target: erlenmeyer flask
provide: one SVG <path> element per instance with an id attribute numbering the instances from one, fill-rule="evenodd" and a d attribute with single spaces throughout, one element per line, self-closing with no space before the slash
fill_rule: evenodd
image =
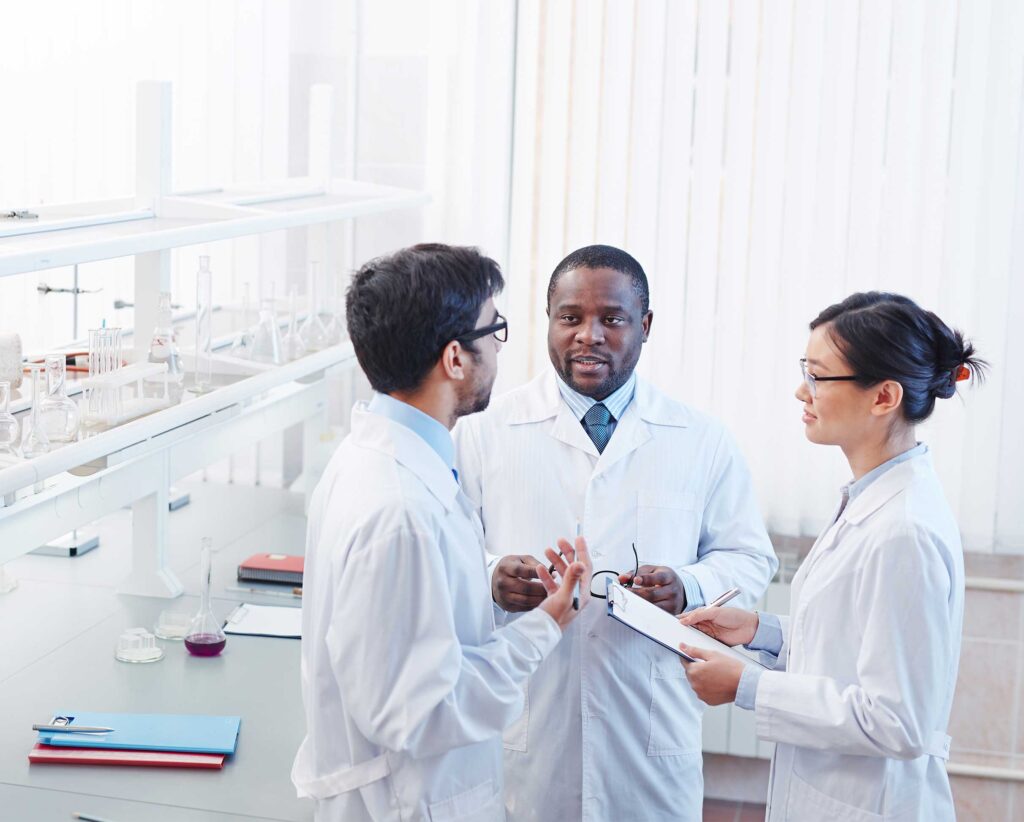
<path id="1" fill-rule="evenodd" d="M 251 347 L 252 359 L 275 364 L 283 363 L 281 338 L 272 299 L 266 297 L 261 303 L 258 323 L 253 334 Z"/>
<path id="2" fill-rule="evenodd" d="M 300 329 L 299 334 L 307 351 L 319 351 L 329 346 L 328 333 L 319 314 L 321 306 L 319 299 L 319 263 L 313 260 L 310 264 L 309 284 L 307 293 L 309 302 L 307 316 Z"/>
<path id="3" fill-rule="evenodd" d="M 39 416 L 40 422 L 50 442 L 67 443 L 75 440 L 80 427 L 81 415 L 78 405 L 66 396 L 66 361 L 63 353 L 45 357 L 46 381 L 46 396 L 40 402 Z"/>
<path id="4" fill-rule="evenodd" d="M 19 447 L 19 425 L 17 419 L 10 413 L 9 408 L 11 385 L 9 381 L 0 381 L 0 453 L 18 457 L 22 456 Z"/>
<path id="5" fill-rule="evenodd" d="M 306 348 L 298 329 L 297 310 L 297 295 L 296 288 L 293 284 L 290 289 L 289 296 L 289 310 L 290 314 L 288 330 L 282 342 L 283 348 L 283 353 L 285 360 L 290 361 L 297 359 L 305 355 Z"/>
<path id="6" fill-rule="evenodd" d="M 212 611 L 210 599 L 211 571 L 211 538 L 203 537 L 201 544 L 201 602 L 199 610 L 193 619 L 183 642 L 190 653 L 197 656 L 215 656 L 221 653 L 226 644 L 226 636 L 221 627 L 220 621 L 216 619 Z"/>
<path id="7" fill-rule="evenodd" d="M 50 441 L 42 425 L 40 417 L 40 404 L 43 392 L 42 386 L 43 364 L 30 364 L 32 392 L 32 402 L 31 413 L 24 423 L 22 430 L 21 450 L 24 457 L 29 460 L 49 452 L 50 448 Z"/>

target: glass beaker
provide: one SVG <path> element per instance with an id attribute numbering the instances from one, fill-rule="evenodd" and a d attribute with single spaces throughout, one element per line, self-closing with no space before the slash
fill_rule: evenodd
<path id="1" fill-rule="evenodd" d="M 66 360 L 64 354 L 55 354 L 45 357 L 46 385 L 46 396 L 41 400 L 39 414 L 40 422 L 50 442 L 67 443 L 75 440 L 80 429 L 81 415 L 78 405 L 66 396 Z"/>
<path id="2" fill-rule="evenodd" d="M 309 284 L 307 293 L 309 302 L 307 316 L 299 332 L 302 341 L 307 351 L 319 351 L 329 346 L 328 333 L 320 316 L 321 305 L 319 298 L 319 262 L 313 260 L 310 264 Z"/>
<path id="3" fill-rule="evenodd" d="M 211 573 L 211 538 L 203 537 L 201 544 L 201 602 L 199 611 L 193 618 L 183 643 L 191 654 L 198 656 L 215 656 L 221 653 L 226 644 L 226 636 L 222 629 L 220 621 L 216 619 L 212 611 L 210 599 Z"/>
<path id="4" fill-rule="evenodd" d="M 9 408 L 11 385 L 9 381 L 0 381 L 0 454 L 6 454 L 20 457 L 21 453 L 18 442 L 20 433 L 17 419 L 10 413 Z"/>
<path id="5" fill-rule="evenodd" d="M 306 348 L 298 329 L 297 308 L 297 291 L 294 285 L 289 289 L 289 310 L 290 314 L 288 330 L 282 342 L 284 358 L 289 361 L 297 359 L 306 354 Z"/>
<path id="6" fill-rule="evenodd" d="M 282 364 L 282 347 L 280 334 L 272 299 L 266 297 L 261 303 L 258 323 L 252 337 L 252 359 L 275 364 Z"/>
<path id="7" fill-rule="evenodd" d="M 40 417 L 40 405 L 43 392 L 42 382 L 43 378 L 43 364 L 34 363 L 29 366 L 31 374 L 32 396 L 32 405 L 30 414 L 22 426 L 21 450 L 24 457 L 30 459 L 43 455 L 50 450 L 50 441 L 42 425 Z"/>
<path id="8" fill-rule="evenodd" d="M 192 391 L 200 394 L 212 391 L 212 368 L 213 346 L 212 321 L 213 306 L 212 289 L 212 273 L 209 267 L 209 256 L 200 256 L 199 261 L 200 267 L 197 273 L 196 286 L 195 349 L 195 374 Z"/>

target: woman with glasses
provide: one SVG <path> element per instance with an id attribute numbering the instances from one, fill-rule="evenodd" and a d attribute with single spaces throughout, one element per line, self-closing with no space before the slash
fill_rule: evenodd
<path id="1" fill-rule="evenodd" d="M 854 480 L 842 488 L 838 509 L 793 578 L 790 618 L 726 607 L 705 607 L 679 618 L 726 643 L 760 651 L 770 670 L 745 665 L 721 655 L 683 647 L 696 661 L 685 665 L 690 684 L 708 705 L 732 701 L 755 714 L 759 738 L 776 743 L 768 800 L 768 820 L 918 820 L 930 822 L 956 819 L 946 769 L 950 739 L 946 732 L 957 677 L 964 598 L 963 559 L 959 531 L 934 470 L 928 446 L 917 441 L 914 427 L 932 414 L 936 400 L 954 397 L 958 381 L 980 376 L 986 366 L 963 336 L 904 296 L 875 292 L 855 294 L 826 309 L 813 322 L 796 397 L 802 404 L 806 437 L 815 444 L 840 446 L 849 463 Z"/>

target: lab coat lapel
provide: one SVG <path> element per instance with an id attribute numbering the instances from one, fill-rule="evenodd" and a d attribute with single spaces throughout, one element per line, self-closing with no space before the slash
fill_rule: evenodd
<path id="1" fill-rule="evenodd" d="M 616 463 L 624 459 L 651 438 L 651 434 L 646 424 L 641 417 L 635 400 L 626 408 L 597 464 L 597 474 L 603 473 L 608 470 Z"/>

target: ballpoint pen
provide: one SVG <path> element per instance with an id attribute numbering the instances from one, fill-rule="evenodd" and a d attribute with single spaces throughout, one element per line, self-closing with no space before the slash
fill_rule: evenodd
<path id="1" fill-rule="evenodd" d="M 33 724 L 31 730 L 60 733 L 87 733 L 91 734 L 100 733 L 109 733 L 114 731 L 115 729 L 109 727 L 95 726 L 76 726 L 69 724 Z"/>
<path id="2" fill-rule="evenodd" d="M 579 611 L 579 580 L 577 579 L 573 589 L 573 609 Z M 576 537 L 578 538 L 580 535 L 581 526 L 579 520 L 576 523 Z"/>
<path id="3" fill-rule="evenodd" d="M 708 607 L 717 607 L 725 604 L 740 594 L 741 592 L 739 588 L 735 587 L 728 590 L 721 595 L 709 604 Z"/>

